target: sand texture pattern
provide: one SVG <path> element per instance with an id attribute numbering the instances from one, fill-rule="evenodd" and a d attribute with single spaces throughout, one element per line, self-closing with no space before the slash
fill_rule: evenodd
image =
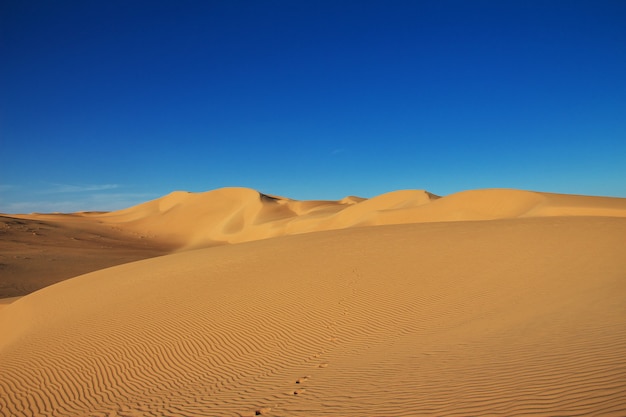
<path id="1" fill-rule="evenodd" d="M 104 269 L 66 280 L 16 300 L 0 309 L 0 416 L 21 416 L 519 416 L 626 415 L 626 209 L 625 199 L 568 196 L 510 190 L 480 190 L 439 198 L 423 191 L 401 191 L 366 200 L 353 197 L 337 202 L 301 202 L 231 189 L 197 195 L 179 193 L 120 212 L 94 215 L 101 223 L 151 235 L 155 239 L 175 239 L 176 253 Z M 232 199 L 222 205 L 200 208 L 217 194 Z"/>

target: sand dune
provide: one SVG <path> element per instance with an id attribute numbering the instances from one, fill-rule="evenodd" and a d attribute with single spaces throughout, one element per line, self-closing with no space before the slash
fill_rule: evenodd
<path id="1" fill-rule="evenodd" d="M 505 189 L 472 190 L 441 197 L 422 190 L 403 190 L 391 192 L 368 199 L 352 196 L 336 201 L 301 201 L 263 194 L 247 188 L 225 188 L 202 193 L 174 192 L 161 198 L 123 210 L 107 213 L 0 215 L 0 298 L 22 296 L 68 278 L 112 266 L 174 252 L 304 233 L 377 225 L 456 221 L 468 221 L 531 217 L 580 216 L 626 217 L 626 199 L 567 195 Z"/>
<path id="2" fill-rule="evenodd" d="M 174 242 L 184 249 L 195 248 L 227 243 L 236 243 L 274 237 L 286 234 L 287 223 L 300 219 L 302 224 L 313 219 L 313 226 L 293 228 L 287 233 L 294 233 L 318 230 L 317 224 L 320 220 L 333 215 L 346 206 L 354 204 L 351 200 L 337 201 L 296 201 L 280 197 L 269 196 L 250 189 L 242 188 L 226 188 L 202 193 L 175 192 L 164 197 L 135 207 L 101 216 L 102 221 L 124 225 L 125 228 L 152 235 L 158 238 Z"/>
<path id="3" fill-rule="evenodd" d="M 175 192 L 162 198 L 131 208 L 98 216 L 98 220 L 122 227 L 178 245 L 182 249 L 192 249 L 227 243 L 237 243 L 287 235 L 359 226 L 449 221 L 488 220 L 518 217 L 569 216 L 605 216 L 626 217 L 626 199 L 576 196 L 503 189 L 473 190 L 455 194 L 441 198 L 423 190 L 405 190 L 392 192 L 369 199 L 350 197 L 337 201 L 297 201 L 281 197 L 269 196 L 247 188 L 226 188 L 203 193 Z"/>
<path id="4" fill-rule="evenodd" d="M 119 266 L 69 280 L 22 298 L 4 309 L 0 317 L 3 338 L 0 353 L 0 414 L 4 416 L 142 416 L 251 416 L 257 414 L 277 416 L 556 415 L 623 415 L 626 411 L 626 279 L 626 220 L 617 218 L 551 218 L 379 226 L 315 233 L 191 251 Z"/>
<path id="5" fill-rule="evenodd" d="M 440 198 L 419 190 L 398 191 L 369 199 L 348 197 L 340 201 L 297 201 L 244 189 L 225 189 L 197 194 L 180 192 L 118 212 L 69 215 L 32 215 L 7 218 L 3 244 L 37 238 L 70 237 L 72 229 L 91 242 L 105 237 L 114 246 L 125 240 L 176 253 L 121 265 L 69 279 L 7 303 L 0 308 L 0 416 L 403 416 L 626 415 L 626 200 L 508 190 L 475 190 Z M 34 229 L 40 237 L 19 227 Z"/>

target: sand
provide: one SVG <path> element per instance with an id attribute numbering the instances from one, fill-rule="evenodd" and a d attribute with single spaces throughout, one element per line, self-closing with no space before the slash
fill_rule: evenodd
<path id="1" fill-rule="evenodd" d="M 82 215 L 102 229 L 119 228 L 117 236 L 140 236 L 171 254 L 103 269 L 57 283 L 0 307 L 0 416 L 401 416 L 626 415 L 626 199 L 562 195 L 513 190 L 475 190 L 440 198 L 424 191 L 398 191 L 367 200 L 353 197 L 337 201 L 300 202 L 243 189 L 224 189 L 200 194 L 178 193 L 119 212 Z M 64 223 L 53 215 L 23 215 L 20 219 Z"/>
<path id="2" fill-rule="evenodd" d="M 63 280 L 85 273 L 128 262 L 171 253 L 173 246 L 112 225 L 103 224 L 91 213 L 78 213 L 80 214 L 32 215 L 0 215 L 0 298 L 22 296 Z"/>

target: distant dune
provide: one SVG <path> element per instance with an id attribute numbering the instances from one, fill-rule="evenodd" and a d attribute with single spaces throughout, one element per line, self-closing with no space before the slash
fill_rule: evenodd
<path id="1" fill-rule="evenodd" d="M 369 199 L 351 196 L 338 201 L 298 201 L 241 188 L 229 188 L 202 193 L 177 192 L 121 211 L 106 213 L 7 215 L 0 217 L 1 283 L 8 296 L 20 289 L 18 283 L 43 281 L 48 270 L 65 271 L 66 278 L 91 271 L 0 305 L 0 416 L 405 416 L 626 415 L 626 199 L 567 195 L 503 189 L 465 191 L 442 198 L 421 190 L 396 191 Z"/>
<path id="2" fill-rule="evenodd" d="M 566 216 L 603 216 L 626 217 L 626 199 L 562 195 L 505 189 L 494 189 L 467 191 L 441 198 L 422 190 L 407 190 L 391 192 L 369 199 L 350 197 L 337 201 L 298 201 L 281 197 L 269 196 L 247 188 L 225 188 L 202 193 L 175 192 L 161 198 L 128 209 L 97 216 L 98 220 L 178 245 L 182 249 L 198 248 L 227 243 L 237 243 L 287 235 L 360 226 L 450 221 L 487 220 L 523 217 Z"/>

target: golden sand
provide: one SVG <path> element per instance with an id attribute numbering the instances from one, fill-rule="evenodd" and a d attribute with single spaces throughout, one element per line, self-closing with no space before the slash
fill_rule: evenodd
<path id="1" fill-rule="evenodd" d="M 9 216 L 7 221 L 43 222 L 49 243 L 78 230 L 84 240 L 95 227 L 121 255 L 125 245 L 143 257 L 171 254 L 103 269 L 60 282 L 1 306 L 0 312 L 0 416 L 403 416 L 626 415 L 626 199 L 560 195 L 513 190 L 475 190 L 440 198 L 423 191 L 398 191 L 367 200 L 353 197 L 337 201 L 304 202 L 260 194 L 249 189 L 223 189 L 201 194 L 177 193 L 130 209 L 105 214 Z M 75 247 L 58 245 L 57 252 L 76 256 Z M 107 255 L 111 264 L 116 263 L 114 251 Z M 15 266 L 5 259 L 5 272 Z M 5 238 L 2 244 L 19 253 Z M 20 236 L 13 226 L 13 241 Z"/>

